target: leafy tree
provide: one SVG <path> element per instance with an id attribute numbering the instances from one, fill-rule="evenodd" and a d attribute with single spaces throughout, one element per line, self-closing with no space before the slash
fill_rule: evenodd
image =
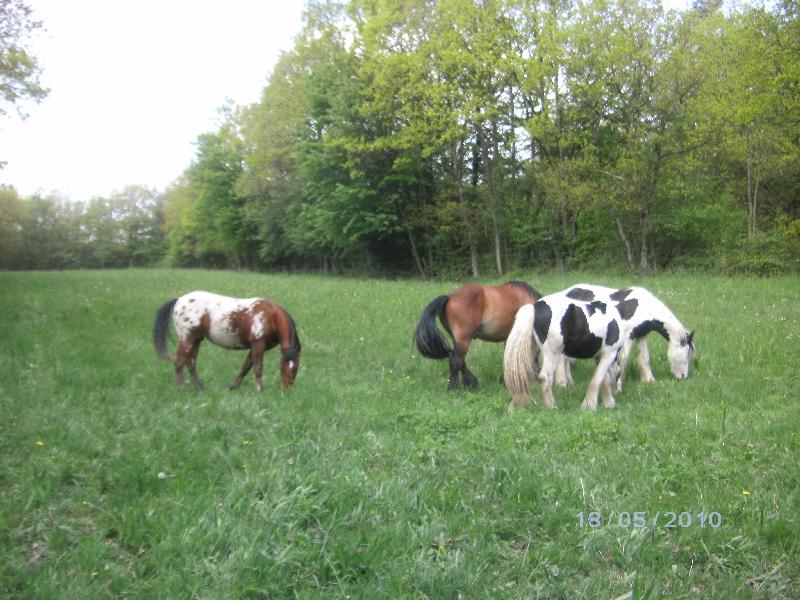
<path id="1" fill-rule="evenodd" d="M 0 115 L 7 114 L 9 106 L 15 106 L 20 100 L 31 99 L 38 102 L 48 94 L 48 90 L 42 86 L 39 80 L 41 70 L 36 59 L 26 47 L 27 38 L 42 26 L 41 22 L 33 20 L 31 8 L 20 0 L 0 0 L 0 101 Z M 24 112 L 17 106 L 17 113 L 24 117 Z"/>
<path id="2" fill-rule="evenodd" d="M 243 173 L 243 144 L 236 114 L 230 111 L 217 132 L 201 134 L 198 138 L 196 160 L 186 171 L 182 180 L 168 196 L 175 202 L 166 213 L 166 226 L 170 247 L 169 254 L 174 262 L 181 264 L 197 264 L 209 266 L 230 266 L 241 267 L 252 266 L 255 254 L 254 229 L 247 216 L 245 199 L 237 192 L 237 184 Z"/>
<path id="3" fill-rule="evenodd" d="M 424 275 L 469 269 L 476 278 L 489 264 L 500 274 L 513 262 L 524 265 L 617 264 L 647 270 L 680 264 L 766 271 L 797 268 L 800 251 L 798 148 L 800 137 L 800 81 L 797 10 L 793 0 L 784 0 L 770 9 L 745 7 L 723 13 L 717 0 L 698 0 L 689 11 L 666 13 L 656 0 L 403 0 L 318 1 L 307 4 L 304 29 L 292 51 L 282 56 L 258 104 L 232 112 L 218 131 L 200 136 L 197 159 L 167 196 L 166 214 L 171 259 L 181 264 L 215 264 L 412 269 Z M 736 260 L 725 262 L 725 252 L 740 253 Z"/>
<path id="4" fill-rule="evenodd" d="M 25 206 L 23 201 L 18 195 L 14 188 L 6 185 L 0 185 L 0 268 L 7 269 L 21 268 L 23 261 L 23 231 L 25 211 Z"/>

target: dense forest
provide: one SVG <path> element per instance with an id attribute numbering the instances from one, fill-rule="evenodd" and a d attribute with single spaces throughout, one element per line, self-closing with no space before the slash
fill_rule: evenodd
<path id="1" fill-rule="evenodd" d="M 396 274 L 493 276 L 518 268 L 574 267 L 655 270 L 682 268 L 757 273 L 800 271 L 800 8 L 795 0 L 782 0 L 766 6 L 724 5 L 718 0 L 697 0 L 689 11 L 665 11 L 658 1 L 645 0 L 321 0 L 307 3 L 303 29 L 292 49 L 281 56 L 257 104 L 221 110 L 218 130 L 199 134 L 195 160 L 166 192 L 130 187 L 111 198 L 69 202 L 53 197 L 20 198 L 12 188 L 0 188 L 0 268 L 104 267 L 154 264 L 265 269 L 311 269 Z"/>

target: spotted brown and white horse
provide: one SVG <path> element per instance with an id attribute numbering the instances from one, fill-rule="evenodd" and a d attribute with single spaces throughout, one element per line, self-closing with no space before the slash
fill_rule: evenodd
<path id="1" fill-rule="evenodd" d="M 203 388 L 196 371 L 197 357 L 201 341 L 207 339 L 216 345 L 229 349 L 247 349 L 248 353 L 239 374 L 229 388 L 235 390 L 253 367 L 256 390 L 260 392 L 262 388 L 263 353 L 278 345 L 281 350 L 280 370 L 282 388 L 287 389 L 291 387 L 299 369 L 301 347 L 294 320 L 286 310 L 269 300 L 262 298 L 238 299 L 202 291 L 195 291 L 164 303 L 157 312 L 153 332 L 154 346 L 159 357 L 174 362 L 178 385 L 184 385 L 183 367 L 188 366 L 193 386 L 198 390 Z M 167 351 L 167 328 L 171 317 L 179 341 L 176 358 L 172 358 Z"/>
<path id="2" fill-rule="evenodd" d="M 512 397 L 508 410 L 512 411 L 529 400 L 531 377 L 536 374 L 537 356 L 541 354 L 541 368 L 537 371 L 544 407 L 556 408 L 552 392 L 553 377 L 563 355 L 573 358 L 596 358 L 597 367 L 590 381 L 582 406 L 584 410 L 596 411 L 598 393 L 601 389 L 605 407 L 612 409 L 615 405 L 607 373 L 624 343 L 621 333 L 621 316 L 613 304 L 598 300 L 586 302 L 569 297 L 565 290 L 542 298 L 533 304 L 528 304 L 519 309 L 507 341 L 504 356 L 504 381 Z"/>
<path id="3" fill-rule="evenodd" d="M 680 380 L 686 379 L 689 374 L 690 361 L 695 352 L 694 332 L 687 329 L 667 306 L 647 289 L 640 287 L 631 287 L 618 289 L 590 284 L 578 284 L 570 288 L 565 295 L 571 298 L 583 301 L 602 301 L 614 305 L 620 313 L 624 344 L 619 356 L 619 372 L 616 382 L 616 390 L 621 392 L 625 370 L 634 342 L 638 347 L 638 362 L 640 377 L 643 382 L 651 382 L 655 380 L 651 370 L 649 349 L 646 336 L 651 332 L 658 332 L 668 342 L 668 358 L 673 375 Z M 563 371 L 563 383 L 571 383 L 569 360 L 565 361 L 558 369 Z"/>
<path id="4" fill-rule="evenodd" d="M 421 355 L 433 359 L 449 358 L 450 374 L 448 389 L 453 390 L 459 388 L 459 374 L 466 388 L 477 388 L 478 380 L 466 365 L 465 357 L 474 338 L 492 342 L 501 342 L 506 340 L 512 327 L 517 310 L 525 304 L 538 300 L 542 295 L 527 283 L 520 281 L 510 281 L 498 286 L 470 284 L 458 288 L 448 295 L 439 296 L 430 302 L 423 311 L 414 334 L 414 341 Z M 454 341 L 453 348 L 448 344 L 436 324 L 437 317 Z"/>

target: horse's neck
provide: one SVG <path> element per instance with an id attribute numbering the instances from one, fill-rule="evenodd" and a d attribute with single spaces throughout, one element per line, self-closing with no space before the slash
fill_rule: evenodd
<path id="1" fill-rule="evenodd" d="M 664 328 L 670 336 L 670 340 L 680 340 L 685 332 L 685 328 L 676 316 L 660 300 L 654 299 L 651 311 L 651 318 L 659 320 L 664 324 Z"/>
<path id="2" fill-rule="evenodd" d="M 279 341 L 279 345 L 283 353 L 295 349 L 296 332 L 293 320 L 288 313 L 282 310 L 278 310 L 277 312 L 279 316 L 276 315 L 276 319 L 278 323 L 277 330 Z"/>

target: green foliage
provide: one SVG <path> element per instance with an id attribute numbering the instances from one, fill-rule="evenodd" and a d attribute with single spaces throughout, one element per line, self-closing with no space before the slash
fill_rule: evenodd
<path id="1" fill-rule="evenodd" d="M 256 230 L 247 211 L 246 203 L 237 187 L 244 171 L 242 143 L 237 122 L 239 115 L 229 113 L 217 132 L 204 134 L 198 137 L 196 159 L 169 195 L 172 200 L 166 214 L 165 226 L 170 244 L 169 259 L 176 264 L 199 264 L 209 266 L 253 266 L 257 251 L 254 236 Z"/>
<path id="2" fill-rule="evenodd" d="M 466 359 L 480 380 L 479 391 L 447 393 L 446 363 L 421 359 L 408 342 L 420 312 L 430 299 L 453 288 L 455 283 L 248 274 L 222 271 L 135 270 L 0 274 L 0 326 L 6 351 L 0 353 L 0 524 L 0 595 L 11 598 L 70 599 L 119 597 L 530 598 L 796 598 L 800 593 L 800 491 L 796 466 L 800 457 L 800 433 L 794 400 L 799 381 L 793 358 L 800 352 L 797 277 L 760 278 L 701 276 L 615 277 L 603 272 L 518 273 L 546 293 L 583 279 L 611 285 L 645 284 L 697 332 L 698 360 L 686 382 L 672 379 L 663 342 L 655 336 L 650 344 L 655 383 L 640 383 L 633 364 L 616 410 L 585 414 L 578 409 L 592 368 L 591 360 L 575 364 L 576 386 L 556 390 L 558 410 L 546 411 L 537 403 L 507 414 L 508 395 L 501 382 L 502 345 L 475 341 Z M 297 322 L 303 346 L 301 368 L 293 390 L 281 393 L 275 350 L 265 356 L 265 392 L 256 394 L 249 378 L 236 393 L 226 389 L 241 365 L 242 353 L 203 345 L 197 365 L 206 390 L 176 389 L 172 366 L 156 358 L 149 335 L 156 307 L 183 291 L 202 288 L 243 297 L 267 295 L 287 307 Z M 691 512 L 691 525 L 668 527 L 668 512 Z M 720 513 L 718 528 L 701 521 L 700 513 Z M 633 512 L 647 512 L 647 526 L 633 527 Z M 589 512 L 604 514 L 602 526 L 589 526 Z"/>
<path id="3" fill-rule="evenodd" d="M 797 272 L 800 256 L 793 232 L 800 215 L 800 81 L 797 8 L 791 1 L 760 7 L 700 1 L 684 12 L 666 11 L 657 0 L 496 0 L 320 1 L 307 5 L 304 27 L 292 50 L 281 57 L 257 105 L 224 108 L 217 130 L 198 135 L 196 158 L 165 196 L 165 207 L 146 225 L 139 216 L 119 217 L 102 201 L 90 209 L 97 217 L 92 252 L 74 251 L 81 219 L 44 199 L 31 199 L 27 241 L 10 228 L 7 247 L 50 252 L 48 260 L 24 258 L 3 263 L 28 268 L 148 263 L 162 251 L 171 265 L 465 276 L 536 266 L 583 267 L 650 272 L 676 268 L 758 273 Z M 143 238 L 155 242 L 163 218 L 166 249 L 122 248 L 115 221 L 127 221 L 128 246 L 137 246 L 135 229 L 151 228 Z M 1 227 L 21 217 L 12 198 L 4 197 Z"/>
<path id="4" fill-rule="evenodd" d="M 14 189 L 2 186 L 0 193 L 0 269 L 45 269 L 126 267 L 152 265 L 161 261 L 164 255 L 163 214 L 163 198 L 155 191 L 137 186 L 130 186 L 108 198 L 95 198 L 87 202 L 69 202 L 53 196 L 20 198 Z"/>
<path id="5" fill-rule="evenodd" d="M 42 27 L 41 23 L 32 19 L 32 9 L 21 0 L 1 0 L 0 5 L 0 116 L 7 115 L 8 106 L 16 106 L 18 114 L 24 117 L 24 111 L 18 106 L 19 102 L 28 99 L 39 101 L 48 95 L 49 90 L 41 85 L 39 78 L 41 70 L 37 60 L 26 47 L 27 38 Z"/>
<path id="6" fill-rule="evenodd" d="M 703 4 L 683 13 L 665 13 L 658 4 L 615 1 L 544 3 L 528 0 L 483 3 L 455 0 L 448 2 L 322 2 L 309 7 L 305 29 L 292 53 L 285 55 L 242 131 L 248 172 L 242 177 L 249 214 L 258 229 L 259 260 L 268 265 L 387 264 L 381 247 L 396 248 L 420 274 L 463 272 L 469 255 L 473 276 L 486 266 L 491 252 L 499 270 L 507 259 L 518 264 L 613 264 L 646 269 L 678 266 L 747 269 L 747 260 L 726 261 L 758 227 L 774 228 L 779 219 L 796 219 L 796 193 L 786 179 L 797 174 L 796 105 L 782 99 L 794 82 L 791 33 L 796 28 L 794 12 L 744 8 L 725 17 L 717 4 Z M 792 245 L 765 246 L 775 267 L 794 271 L 797 262 Z M 751 216 L 742 221 L 736 199 L 745 190 Z M 748 134 L 744 122 L 758 124 L 759 140 Z M 757 95 L 748 91 L 760 79 Z"/>

